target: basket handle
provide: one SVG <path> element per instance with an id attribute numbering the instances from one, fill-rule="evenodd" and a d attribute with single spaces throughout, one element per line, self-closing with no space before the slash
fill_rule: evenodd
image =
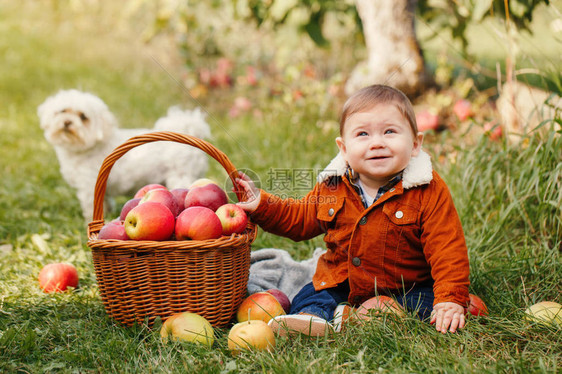
<path id="1" fill-rule="evenodd" d="M 234 185 L 236 185 L 235 179 L 238 178 L 238 172 L 232 163 L 224 153 L 208 142 L 193 136 L 172 132 L 152 132 L 136 136 L 131 138 L 113 150 L 104 160 L 99 171 L 94 193 L 94 205 L 93 220 L 90 224 L 90 226 L 98 222 L 103 222 L 103 203 L 109 174 L 115 162 L 131 149 L 144 144 L 157 141 L 171 141 L 186 144 L 200 149 L 220 163 L 226 171 Z M 234 190 L 239 201 L 245 201 L 247 196 L 240 190 L 236 189 Z"/>

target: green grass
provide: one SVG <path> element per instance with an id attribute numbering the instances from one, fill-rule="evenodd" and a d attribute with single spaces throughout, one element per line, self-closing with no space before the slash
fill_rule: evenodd
<path id="1" fill-rule="evenodd" d="M 210 349 L 188 344 L 163 344 L 159 339 L 158 326 L 124 328 L 107 317 L 100 298 L 79 206 L 72 191 L 61 178 L 55 153 L 43 138 L 35 112 L 37 105 L 60 88 L 78 87 L 99 94 L 126 127 L 149 126 L 171 105 L 179 103 L 192 107 L 196 104 L 136 43 L 126 43 L 106 29 L 95 35 L 68 27 L 60 12 L 48 11 L 40 15 L 29 1 L 18 7 L 3 0 L 0 4 L 0 72 L 0 315 L 0 372 L 150 372 L 267 373 L 394 372 L 521 372 L 559 372 L 562 367 L 562 327 L 525 322 L 522 313 L 527 306 L 544 299 L 561 302 L 562 174 L 560 134 L 532 135 L 516 146 L 451 132 L 428 137 L 425 148 L 434 156 L 435 167 L 449 184 L 465 229 L 471 263 L 471 292 L 482 296 L 491 311 L 488 318 L 470 319 L 466 328 L 456 335 L 439 335 L 433 327 L 409 317 L 401 320 L 386 318 L 361 327 L 354 326 L 334 339 L 279 338 L 274 353 L 249 353 L 232 358 L 227 349 L 226 329 L 216 329 L 216 344 Z M 337 151 L 333 140 L 338 130 L 330 121 L 337 117 L 337 107 L 321 110 L 319 101 L 309 100 L 302 106 L 261 95 L 262 117 L 244 116 L 230 120 L 225 110 L 235 94 L 221 90 L 200 100 L 208 111 L 214 137 L 212 142 L 227 154 L 237 167 L 253 170 L 265 185 L 272 169 L 322 168 Z M 80 288 L 72 293 L 45 295 L 38 289 L 37 276 L 43 264 L 57 261 L 71 261 L 80 272 Z M 299 244 L 261 232 L 252 248 L 274 247 L 288 249 L 296 259 L 308 258 L 315 247 L 323 244 L 321 238 Z M 208 176 L 225 178 L 220 166 L 213 164 Z"/>

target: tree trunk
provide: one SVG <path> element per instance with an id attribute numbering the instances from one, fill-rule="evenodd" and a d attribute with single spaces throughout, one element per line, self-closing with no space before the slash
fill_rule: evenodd
<path id="1" fill-rule="evenodd" d="M 421 49 L 416 38 L 414 21 L 415 15 L 416 0 L 356 0 L 357 10 L 362 21 L 363 29 L 368 55 L 367 61 L 362 62 L 355 68 L 346 84 L 346 93 L 351 94 L 361 88 L 371 84 L 386 84 L 398 88 L 408 95 L 413 96 L 419 93 L 429 82 Z"/>

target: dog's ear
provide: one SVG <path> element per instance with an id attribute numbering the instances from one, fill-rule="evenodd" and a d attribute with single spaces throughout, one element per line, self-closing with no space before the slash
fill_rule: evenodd
<path id="1" fill-rule="evenodd" d="M 45 129 L 47 126 L 47 121 L 45 117 L 47 115 L 50 99 L 48 99 L 37 107 L 37 114 L 39 118 L 40 126 L 41 129 Z"/>
<path id="2" fill-rule="evenodd" d="M 118 127 L 118 122 L 114 115 L 108 110 L 104 110 L 100 115 L 100 125 L 97 130 L 96 136 L 98 141 L 102 141 L 107 138 L 110 133 L 116 128 Z"/>

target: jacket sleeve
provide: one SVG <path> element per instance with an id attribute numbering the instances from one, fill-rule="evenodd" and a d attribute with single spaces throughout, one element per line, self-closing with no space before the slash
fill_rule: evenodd
<path id="1" fill-rule="evenodd" d="M 434 305 L 443 302 L 454 302 L 466 307 L 469 301 L 468 287 L 469 283 L 469 264 L 466 244 L 460 220 L 447 186 L 438 175 L 434 172 L 434 180 L 428 187 L 422 215 L 422 233 L 421 238 L 424 254 L 431 268 L 431 274 L 434 281 Z"/>
<path id="2" fill-rule="evenodd" d="M 298 241 L 310 239 L 324 232 L 324 229 L 317 219 L 317 205 L 320 186 L 316 185 L 314 189 L 301 199 L 282 199 L 277 196 L 261 190 L 261 198 L 259 206 L 251 215 L 253 221 L 266 231 L 277 235 L 287 237 L 295 241 Z"/>

